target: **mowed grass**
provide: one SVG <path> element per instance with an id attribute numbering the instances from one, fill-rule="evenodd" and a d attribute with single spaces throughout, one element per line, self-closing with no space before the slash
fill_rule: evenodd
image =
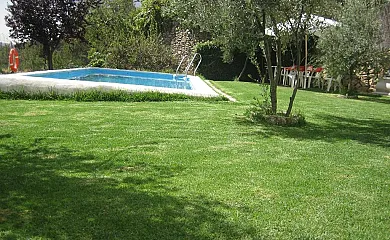
<path id="1" fill-rule="evenodd" d="M 390 97 L 362 97 L 357 100 L 339 99 L 337 95 L 306 91 L 298 91 L 295 108 L 306 116 L 308 123 L 304 128 L 288 128 L 271 126 L 253 125 L 243 121 L 242 115 L 254 96 L 258 96 L 260 89 L 255 83 L 215 82 L 217 86 L 238 99 L 238 103 L 224 102 L 198 102 L 194 101 L 143 103 L 48 101 L 0 101 L 0 239 L 390 239 Z M 280 110 L 286 110 L 291 89 L 282 87 L 278 89 Z"/>

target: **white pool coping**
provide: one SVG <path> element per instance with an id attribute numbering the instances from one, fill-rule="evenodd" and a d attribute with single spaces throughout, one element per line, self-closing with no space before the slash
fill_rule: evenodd
<path id="1" fill-rule="evenodd" d="M 192 89 L 191 90 L 185 89 L 180 89 L 156 87 L 139 85 L 126 84 L 103 82 L 97 82 L 74 80 L 70 80 L 51 78 L 37 77 L 27 76 L 31 74 L 59 72 L 60 71 L 70 71 L 76 69 L 65 69 L 59 70 L 42 71 L 0 75 L 0 90 L 5 92 L 23 90 L 29 92 L 44 92 L 55 91 L 61 94 L 68 94 L 76 91 L 91 90 L 99 90 L 103 91 L 122 90 L 132 92 L 159 92 L 175 94 L 184 94 L 192 96 L 209 97 L 217 97 L 221 96 L 203 81 L 203 80 L 196 76 L 188 75 Z"/>

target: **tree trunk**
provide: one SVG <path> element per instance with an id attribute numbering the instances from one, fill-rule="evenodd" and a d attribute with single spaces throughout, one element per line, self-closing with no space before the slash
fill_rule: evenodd
<path id="1" fill-rule="evenodd" d="M 49 52 L 48 59 L 48 66 L 49 70 L 53 70 L 54 69 L 53 66 L 53 51 L 50 50 Z"/>
<path id="2" fill-rule="evenodd" d="M 272 55 L 270 36 L 267 35 L 265 31 L 266 21 L 266 13 L 263 9 L 262 19 L 263 23 L 264 44 L 264 48 L 265 56 L 267 67 L 268 76 L 270 80 L 270 91 L 271 105 L 271 109 L 273 114 L 276 114 L 277 110 L 277 83 L 275 80 L 274 75 L 272 70 L 272 66 L 271 53 Z"/>
<path id="3" fill-rule="evenodd" d="M 270 80 L 270 89 L 271 105 L 272 113 L 275 114 L 276 114 L 277 110 L 277 95 L 276 91 L 277 87 L 277 83 L 274 77 L 273 70 L 272 72 L 271 51 L 271 44 L 269 38 L 269 36 L 265 36 L 264 41 L 265 51 L 267 68 L 268 76 Z"/>
<path id="4" fill-rule="evenodd" d="M 282 44 L 280 40 L 281 39 L 277 39 L 276 41 L 277 59 L 276 76 L 276 86 L 280 83 L 281 79 L 281 75 L 282 61 Z"/>
<path id="5" fill-rule="evenodd" d="M 345 95 L 350 95 L 353 91 L 354 90 L 353 87 L 353 76 L 354 78 L 353 69 L 355 68 L 350 68 L 349 72 L 349 76 L 348 85 L 347 94 Z M 369 74 L 368 70 L 367 73 L 368 74 Z"/>
<path id="6" fill-rule="evenodd" d="M 247 67 L 247 64 L 249 59 L 247 56 L 243 67 L 243 68 L 238 77 L 238 81 L 240 81 L 242 76 L 244 73 Z"/>
<path id="7" fill-rule="evenodd" d="M 291 115 L 293 104 L 297 93 L 298 87 L 297 87 L 298 85 L 298 84 L 294 87 L 292 95 L 290 98 L 290 100 L 288 108 L 286 112 L 285 116 L 288 117 Z"/>
<path id="8" fill-rule="evenodd" d="M 293 92 L 291 97 L 290 98 L 289 105 L 285 116 L 288 117 L 291 115 L 292 110 L 296 95 L 298 90 L 299 84 L 300 65 L 301 61 L 301 47 L 302 41 L 299 37 L 298 38 L 299 34 L 297 34 L 296 42 L 298 47 L 297 56 L 297 68 L 296 83 L 295 81 Z"/>
<path id="9" fill-rule="evenodd" d="M 276 58 L 277 63 L 276 70 L 275 68 L 276 73 L 274 76 L 275 78 L 273 82 L 272 81 L 270 85 L 271 97 L 271 103 L 274 98 L 275 109 L 274 109 L 276 114 L 277 110 L 277 87 L 280 82 L 281 78 L 282 57 L 282 43 L 279 37 L 279 32 L 277 27 L 277 23 L 271 13 L 271 19 L 272 23 L 274 26 L 276 38 L 276 49 L 277 53 Z"/>
<path id="10" fill-rule="evenodd" d="M 46 60 L 47 60 L 48 70 L 53 70 L 53 52 L 52 48 L 48 45 L 44 45 L 44 52 Z"/>

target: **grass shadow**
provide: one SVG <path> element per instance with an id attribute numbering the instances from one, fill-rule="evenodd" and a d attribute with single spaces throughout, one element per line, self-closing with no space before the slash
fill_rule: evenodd
<path id="1" fill-rule="evenodd" d="M 351 140 L 359 142 L 363 144 L 370 144 L 382 147 L 390 147 L 390 122 L 386 122 L 374 119 L 357 119 L 331 115 L 321 115 L 317 117 L 322 119 L 321 124 L 311 123 L 309 122 L 305 127 L 283 127 L 264 125 L 264 128 L 253 134 L 259 134 L 270 137 L 271 136 L 276 136 L 305 140 L 318 140 L 332 142 L 347 140 Z"/>
<path id="2" fill-rule="evenodd" d="M 360 94 L 357 100 L 364 101 L 379 103 L 386 104 L 390 104 L 390 98 L 389 96 L 385 96 L 372 94 Z"/>
<path id="3" fill-rule="evenodd" d="M 192 197 L 179 197 L 174 194 L 175 190 L 170 183 L 171 178 L 182 173 L 183 169 L 179 167 L 142 163 L 134 163 L 128 166 L 119 167 L 112 165 L 102 166 L 102 162 L 93 155 L 88 155 L 63 147 L 53 147 L 47 139 L 36 139 L 30 143 L 3 142 L 0 146 L 0 238 L 13 239 L 47 238 L 60 239 L 217 239 L 234 239 L 241 238 L 253 230 L 234 225 L 221 213 L 229 208 L 220 202 L 198 196 Z"/>
<path id="4" fill-rule="evenodd" d="M 318 87 L 309 87 L 311 88 L 301 89 L 299 90 L 302 91 L 313 92 L 320 93 L 336 93 L 334 92 L 327 92 L 326 89 L 327 88 L 323 89 Z"/>
<path id="5" fill-rule="evenodd" d="M 1 134 L 0 136 L 0 140 L 3 139 L 7 138 L 11 138 L 13 136 L 10 134 Z"/>

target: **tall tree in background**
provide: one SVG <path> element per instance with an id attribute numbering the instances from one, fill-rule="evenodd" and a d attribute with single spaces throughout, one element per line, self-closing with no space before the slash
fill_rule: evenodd
<path id="1" fill-rule="evenodd" d="M 84 37 L 86 24 L 85 17 L 88 13 L 90 8 L 98 5 L 100 0 L 17 0 L 11 0 L 11 4 L 6 8 L 9 13 L 5 18 L 7 26 L 11 28 L 10 33 L 12 38 L 20 40 L 22 42 L 37 42 L 43 45 L 44 54 L 48 65 L 48 69 L 53 69 L 53 53 L 59 45 L 62 40 L 68 40 L 76 38 L 82 39 Z"/>
<path id="2" fill-rule="evenodd" d="M 356 91 L 352 83 L 357 74 L 364 69 L 372 69 L 380 71 L 389 67 L 387 60 L 389 56 L 388 49 L 382 49 L 380 43 L 383 41 L 380 29 L 380 19 L 379 14 L 384 4 L 389 1 L 377 0 L 345 0 L 343 7 L 339 13 L 338 20 L 341 22 L 335 27 L 327 29 L 320 40 L 319 47 L 322 53 L 320 59 L 324 64 L 329 74 L 334 77 L 340 76 L 345 93 L 351 94 Z"/>
<path id="3" fill-rule="evenodd" d="M 103 3 L 89 14 L 87 19 L 90 24 L 87 28 L 86 38 L 90 44 L 91 48 L 89 52 L 90 66 L 116 68 L 161 71 L 173 68 L 172 65 L 172 55 L 171 48 L 169 44 L 164 43 L 162 36 L 163 33 L 169 23 L 169 19 L 162 17 L 161 9 L 167 0 L 143 0 L 141 8 L 134 8 L 132 0 L 104 0 Z"/>

